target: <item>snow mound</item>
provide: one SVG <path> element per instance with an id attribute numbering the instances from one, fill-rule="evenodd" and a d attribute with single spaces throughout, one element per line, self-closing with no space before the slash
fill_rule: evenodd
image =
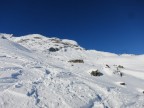
<path id="1" fill-rule="evenodd" d="M 62 42 L 65 43 L 73 45 L 76 45 L 77 47 L 78 43 L 76 41 L 65 39 L 63 39 Z"/>

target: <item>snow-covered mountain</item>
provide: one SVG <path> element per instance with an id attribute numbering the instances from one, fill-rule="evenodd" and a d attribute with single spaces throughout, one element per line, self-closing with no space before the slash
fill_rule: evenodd
<path id="1" fill-rule="evenodd" d="M 121 55 L 93 50 L 86 50 L 80 46 L 75 41 L 71 40 L 55 38 L 48 38 L 38 34 L 35 34 L 18 37 L 14 37 L 13 35 L 5 34 L 0 34 L 0 108 L 144 108 L 144 55 L 131 55 L 125 54 Z"/>

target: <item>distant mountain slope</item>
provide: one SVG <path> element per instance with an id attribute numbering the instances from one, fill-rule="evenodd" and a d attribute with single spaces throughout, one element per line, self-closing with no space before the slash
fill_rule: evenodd
<path id="1" fill-rule="evenodd" d="M 121 55 L 93 50 L 86 50 L 77 44 L 79 43 L 72 40 L 55 38 L 48 38 L 44 36 L 37 34 L 28 35 L 19 37 L 14 37 L 13 35 L 5 34 L 0 34 L 0 108 L 143 108 L 144 106 L 144 55 L 131 55 L 127 54 Z"/>

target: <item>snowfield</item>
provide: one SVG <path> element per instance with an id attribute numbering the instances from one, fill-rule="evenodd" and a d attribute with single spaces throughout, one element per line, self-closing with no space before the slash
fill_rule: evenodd
<path id="1" fill-rule="evenodd" d="M 28 35 L 19 37 L 15 37 L 11 35 L 7 34 L 0 34 L 0 108 L 144 108 L 144 55 L 131 55 L 125 54 L 121 55 L 93 50 L 86 50 L 77 44 L 79 43 L 72 40 L 55 38 L 48 38 L 44 36 L 37 34 Z"/>

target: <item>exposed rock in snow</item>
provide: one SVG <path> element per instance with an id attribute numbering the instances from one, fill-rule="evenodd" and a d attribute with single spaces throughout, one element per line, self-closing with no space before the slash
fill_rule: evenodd
<path id="1" fill-rule="evenodd" d="M 144 55 L 119 55 L 111 53 L 103 52 L 92 50 L 85 50 L 74 41 L 65 39 L 54 38 L 50 38 L 37 34 L 28 35 L 19 37 L 14 37 L 13 35 L 5 34 L 0 34 L 0 108 L 143 108 L 144 106 L 144 82 Z M 99 77 L 94 77 L 90 74 L 92 71 L 96 72 L 97 70 L 103 75 Z M 79 63 L 67 62 L 70 60 L 83 60 L 83 63 Z M 49 49 L 54 48 L 59 49 L 58 51 L 50 52 Z"/>
<path id="2" fill-rule="evenodd" d="M 7 39 L 8 39 L 12 38 L 13 34 L 10 34 L 0 33 L 0 38 Z"/>

